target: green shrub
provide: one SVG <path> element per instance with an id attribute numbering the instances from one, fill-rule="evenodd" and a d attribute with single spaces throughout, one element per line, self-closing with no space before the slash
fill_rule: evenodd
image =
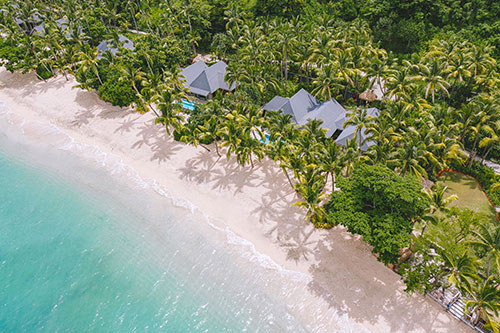
<path id="1" fill-rule="evenodd" d="M 326 206 L 328 217 L 328 222 L 332 225 L 342 224 L 347 227 L 350 232 L 363 236 L 363 240 L 372 245 L 374 253 L 380 253 L 378 259 L 385 263 L 397 263 L 400 249 L 408 246 L 413 226 L 412 220 L 422 214 L 427 204 L 421 193 L 421 185 L 416 178 L 409 176 L 402 177 L 383 165 L 359 165 L 350 178 L 339 178 L 337 185 L 342 189 L 338 192 L 334 192 L 330 201 Z"/>
<path id="2" fill-rule="evenodd" d="M 45 80 L 55 75 L 54 74 L 53 72 L 52 72 L 43 65 L 39 65 L 36 69 L 37 76 L 41 79 Z"/>
<path id="3" fill-rule="evenodd" d="M 111 80 L 103 83 L 98 89 L 99 95 L 102 99 L 110 103 L 115 106 L 125 107 L 129 105 L 136 100 L 136 95 L 133 89 L 128 82 L 116 80 L 117 81 Z"/>

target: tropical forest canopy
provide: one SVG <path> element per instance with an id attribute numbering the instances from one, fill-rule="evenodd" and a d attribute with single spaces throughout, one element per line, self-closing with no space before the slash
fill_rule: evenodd
<path id="1" fill-rule="evenodd" d="M 445 167 L 475 175 L 495 204 L 500 205 L 499 175 L 481 163 L 485 159 L 500 160 L 500 74 L 497 61 L 500 57 L 500 4 L 496 1 L 423 0 L 413 1 L 376 0 L 356 1 L 255 0 L 246 2 L 230 0 L 138 0 L 94 1 L 72 0 L 18 1 L 0 0 L 0 61 L 7 70 L 36 74 L 40 80 L 50 80 L 54 75 L 74 76 L 80 88 L 96 91 L 101 98 L 115 105 L 153 113 L 156 119 L 175 140 L 194 145 L 252 168 L 263 158 L 272 159 L 281 170 L 310 222 L 321 229 L 342 225 L 363 238 L 384 263 L 397 264 L 409 291 L 419 290 L 425 292 L 454 288 L 465 297 L 473 325 L 483 320 L 493 328 L 499 306 L 500 230 L 491 218 L 473 211 L 447 207 L 454 198 L 437 185 L 422 191 L 422 185 L 436 180 L 436 174 Z M 289 115 L 279 112 L 264 112 L 262 106 L 277 95 L 291 97 L 303 87 L 321 101 L 335 99 L 348 110 L 345 125 L 354 128 L 354 137 L 341 146 L 327 136 L 321 121 L 314 119 L 299 127 Z M 183 85 L 180 68 L 188 66 L 198 53 L 208 53 L 228 64 L 225 80 L 236 87 L 233 92 L 216 96 L 191 110 L 182 108 L 181 99 L 194 100 Z M 359 98 L 359 94 L 379 86 L 379 99 L 369 104 Z M 375 118 L 366 111 L 367 107 L 377 107 L 380 112 Z M 101 51 L 97 48 L 103 41 L 115 52 Z M 133 42 L 134 47 L 124 47 L 124 37 Z M 366 150 L 360 148 L 367 142 L 371 143 Z"/>

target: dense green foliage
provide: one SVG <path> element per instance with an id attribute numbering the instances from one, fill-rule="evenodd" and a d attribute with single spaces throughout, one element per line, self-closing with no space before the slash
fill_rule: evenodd
<path id="1" fill-rule="evenodd" d="M 373 245 L 373 252 L 379 252 L 381 260 L 386 263 L 397 263 L 400 250 L 408 245 L 413 225 L 413 220 L 422 215 L 427 205 L 421 193 L 421 186 L 418 180 L 411 176 L 401 177 L 383 165 L 361 165 L 354 170 L 352 177 L 348 178 L 341 178 L 338 183 L 341 191 L 333 193 L 327 208 L 329 212 L 329 223 L 336 225 L 341 224 L 347 227 L 350 232 L 362 235 L 364 240 Z"/>

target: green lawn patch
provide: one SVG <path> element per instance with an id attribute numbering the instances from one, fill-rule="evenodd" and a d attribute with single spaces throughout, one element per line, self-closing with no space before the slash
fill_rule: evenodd
<path id="1" fill-rule="evenodd" d="M 485 214 L 497 223 L 494 209 L 490 204 L 486 196 L 480 187 L 478 182 L 472 177 L 463 174 L 450 172 L 444 172 L 439 178 L 438 183 L 448 187 L 447 191 L 448 195 L 455 194 L 460 198 L 449 205 L 462 208 L 467 208 Z"/>

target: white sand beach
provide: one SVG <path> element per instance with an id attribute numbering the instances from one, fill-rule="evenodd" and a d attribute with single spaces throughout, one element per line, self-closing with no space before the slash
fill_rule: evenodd
<path id="1" fill-rule="evenodd" d="M 112 153 L 136 170 L 145 179 L 155 179 L 157 183 L 167 188 L 173 197 L 191 202 L 221 227 L 227 227 L 241 237 L 253 243 L 257 251 L 267 255 L 284 268 L 308 274 L 311 278 L 308 289 L 311 299 L 322 304 L 322 316 L 328 317 L 333 308 L 345 312 L 351 321 L 357 323 L 374 332 L 465 332 L 470 330 L 467 326 L 451 317 L 435 301 L 421 295 L 406 296 L 404 286 L 397 274 L 377 261 L 366 244 L 359 238 L 340 228 L 329 230 L 317 230 L 304 220 L 304 214 L 292 205 L 296 198 L 280 169 L 269 159 L 256 163 L 255 168 L 241 167 L 233 160 L 227 161 L 225 157 L 218 160 L 216 153 L 176 142 L 166 134 L 161 125 L 155 125 L 153 114 L 142 114 L 113 106 L 100 100 L 96 93 L 71 88 L 77 84 L 72 78 L 68 81 L 62 76 L 45 82 L 37 80 L 34 75 L 11 74 L 0 67 L 0 101 L 16 116 L 57 126 L 76 141 L 94 146 L 106 153 Z M 25 134 L 36 137 L 41 134 L 25 129 Z"/>

